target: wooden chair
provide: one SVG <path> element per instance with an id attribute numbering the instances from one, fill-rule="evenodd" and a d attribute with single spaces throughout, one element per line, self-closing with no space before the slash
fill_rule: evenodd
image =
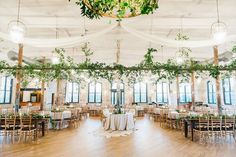
<path id="1" fill-rule="evenodd" d="M 210 132 L 209 127 L 209 118 L 207 117 L 199 117 L 198 121 L 195 125 L 193 129 L 193 131 L 198 135 L 200 142 L 202 142 L 200 141 L 206 142 L 206 141 L 209 137 L 209 130 Z"/>
<path id="2" fill-rule="evenodd" d="M 74 110 L 71 110 L 71 118 L 69 123 L 71 128 L 72 125 L 72 127 L 77 128 L 79 124 L 79 118 L 80 120 L 78 112 L 80 111 L 76 109 L 72 109 Z"/>
<path id="3" fill-rule="evenodd" d="M 166 125 L 167 113 L 168 109 L 161 109 L 160 112 L 160 126 L 162 127 Z"/>
<path id="4" fill-rule="evenodd" d="M 16 121 L 16 115 L 13 113 L 9 114 L 5 114 L 5 120 L 4 118 L 5 122 L 4 131 L 6 137 L 10 136 L 14 144 L 15 136 L 17 136 L 19 135 L 20 128 L 21 130 L 20 125 L 18 121 Z"/>
<path id="5" fill-rule="evenodd" d="M 32 120 L 32 116 L 29 116 L 25 117 L 20 117 L 20 122 L 21 126 L 19 140 L 20 141 L 22 134 L 25 138 L 25 141 L 28 136 L 32 141 L 32 137 L 35 141 L 37 138 L 37 127 L 36 127 L 34 122 Z"/>
<path id="6" fill-rule="evenodd" d="M 63 124 L 63 112 L 52 112 L 52 123 L 53 129 L 57 129 L 57 125 L 60 131 L 61 128 L 62 130 Z"/>
<path id="7" fill-rule="evenodd" d="M 82 110 L 81 114 L 83 118 L 87 118 L 88 116 L 89 111 L 88 113 L 88 108 L 89 107 L 85 106 L 81 108 L 83 109 Z"/>
<path id="8" fill-rule="evenodd" d="M 226 116 L 223 121 L 223 132 L 222 132 L 225 137 L 227 137 L 228 134 L 229 137 L 233 137 L 235 141 L 235 133 L 236 135 L 235 129 L 236 125 L 235 127 L 235 117 L 228 117 Z"/>
<path id="9" fill-rule="evenodd" d="M 5 133 L 5 117 L 1 117 L 0 115 L 0 136 L 6 137 L 4 136 L 6 136 Z"/>
<path id="10" fill-rule="evenodd" d="M 219 137 L 218 138 L 222 136 L 222 117 L 211 117 L 210 120 L 210 128 L 209 126 L 210 131 L 209 135 L 214 138 L 215 138 Z"/>
<path id="11" fill-rule="evenodd" d="M 177 130 L 177 119 L 175 115 L 173 115 L 170 111 L 166 117 L 166 125 L 167 127 L 172 129 L 176 128 Z"/>

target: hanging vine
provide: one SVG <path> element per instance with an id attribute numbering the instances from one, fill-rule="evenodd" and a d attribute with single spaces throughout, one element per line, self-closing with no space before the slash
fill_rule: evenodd
<path id="1" fill-rule="evenodd" d="M 94 64 L 88 57 L 84 62 L 80 63 L 76 63 L 71 57 L 65 57 L 65 49 L 55 49 L 54 52 L 59 58 L 60 62 L 57 64 L 48 63 L 42 64 L 32 64 L 21 66 L 8 64 L 6 61 L 0 61 L 0 72 L 9 75 L 16 75 L 17 70 L 21 71 L 24 80 L 30 80 L 33 78 L 38 78 L 39 80 L 50 81 L 57 79 L 73 80 L 78 82 L 85 81 L 89 78 L 92 79 L 106 79 L 110 81 L 114 80 L 118 75 L 120 79 L 127 80 L 129 84 L 135 83 L 136 81 L 143 80 L 146 75 L 156 81 L 163 79 L 169 80 L 173 80 L 178 76 L 188 79 L 191 73 L 195 71 L 199 78 L 200 74 L 206 75 L 206 74 L 214 78 L 222 74 L 228 73 L 229 75 L 236 70 L 236 60 L 233 60 L 230 64 L 226 65 L 215 65 L 211 63 L 201 64 L 198 62 L 190 59 L 182 64 L 177 64 L 173 59 L 169 59 L 166 63 L 162 63 L 154 61 L 154 56 L 152 55 L 158 51 L 156 49 L 150 48 L 144 56 L 144 59 L 138 64 L 134 66 L 126 66 L 119 64 L 108 64 L 96 62 Z M 87 57 L 93 54 L 89 48 L 84 48 L 84 51 L 87 55 Z"/>

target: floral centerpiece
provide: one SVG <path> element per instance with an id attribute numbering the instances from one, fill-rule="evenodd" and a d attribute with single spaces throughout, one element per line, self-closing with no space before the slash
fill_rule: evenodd
<path id="1" fill-rule="evenodd" d="M 116 114 L 125 114 L 124 110 L 123 110 L 121 105 L 115 105 L 114 107 L 115 109 L 113 113 Z"/>

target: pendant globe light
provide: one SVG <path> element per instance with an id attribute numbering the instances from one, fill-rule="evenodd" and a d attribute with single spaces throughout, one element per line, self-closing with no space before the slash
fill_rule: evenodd
<path id="1" fill-rule="evenodd" d="M 221 43 L 225 41 L 227 33 L 227 27 L 225 23 L 220 21 L 219 10 L 219 0 L 216 0 L 217 10 L 217 22 L 214 22 L 211 27 L 211 33 L 214 40 L 215 41 L 218 43 Z"/>
<path id="2" fill-rule="evenodd" d="M 55 53 L 52 53 L 52 57 L 51 60 L 52 64 L 59 64 L 60 62 L 60 60 L 58 56 L 54 56 L 53 54 Z M 56 33 L 55 36 L 57 40 L 58 38 L 58 26 L 57 15 L 56 18 L 56 28 L 55 26 Z"/>
<path id="3" fill-rule="evenodd" d="M 16 43 L 22 43 L 26 32 L 26 27 L 24 23 L 20 21 L 20 12 L 21 0 L 18 0 L 18 8 L 17 19 L 15 20 L 10 22 L 8 28 L 9 34 L 12 41 Z"/>

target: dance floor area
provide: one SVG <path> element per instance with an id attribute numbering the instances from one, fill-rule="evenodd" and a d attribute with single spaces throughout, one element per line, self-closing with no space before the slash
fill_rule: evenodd
<path id="1" fill-rule="evenodd" d="M 133 133 L 126 136 L 108 138 L 95 132 L 101 128 L 102 124 L 99 118 L 90 118 L 83 120 L 77 129 L 65 129 L 62 131 L 49 131 L 45 137 L 35 142 L 27 143 L 23 142 L 19 144 L 11 144 L 7 142 L 3 142 L 1 138 L 0 156 L 3 157 L 7 156 L 28 157 L 32 156 L 37 157 L 47 156 L 48 157 L 76 157 L 81 156 L 92 157 L 96 156 L 103 157 L 123 157 L 127 156 L 132 157 L 141 157 L 145 156 L 150 157 L 158 156 L 162 157 L 233 157 L 236 153 L 236 145 L 233 139 L 228 142 L 222 142 L 220 141 L 212 143 L 202 144 L 197 143 L 185 138 L 181 131 L 175 131 L 160 127 L 159 123 L 154 122 L 146 117 L 137 119 L 135 131 Z"/>

